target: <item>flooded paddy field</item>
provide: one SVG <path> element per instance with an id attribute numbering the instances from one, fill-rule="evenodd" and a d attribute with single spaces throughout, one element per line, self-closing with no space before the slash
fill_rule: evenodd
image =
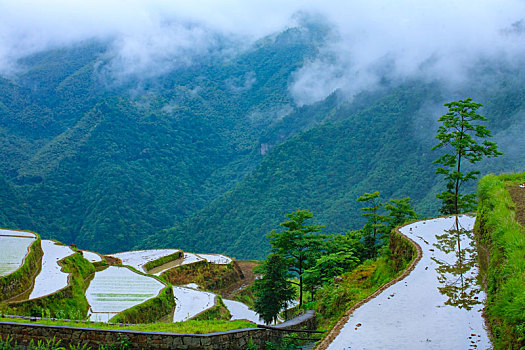
<path id="1" fill-rule="evenodd" d="M 29 253 L 29 248 L 36 239 L 36 235 L 28 232 L 6 230 L 2 229 L 0 232 L 0 277 L 10 274 L 18 269 L 22 264 L 26 255 Z"/>
<path id="2" fill-rule="evenodd" d="M 165 285 L 154 278 L 139 274 L 125 267 L 111 266 L 104 270 L 97 272 L 86 291 L 86 297 L 90 306 L 89 317 L 91 321 L 106 322 L 118 313 L 124 310 L 139 304 L 158 295 Z"/>
<path id="3" fill-rule="evenodd" d="M 419 244 L 423 253 L 421 259 L 409 276 L 388 288 L 375 298 L 354 311 L 340 333 L 330 345 L 328 349 L 481 349 L 489 349 L 491 345 L 482 315 L 483 304 L 485 295 L 477 281 L 478 270 L 476 264 L 476 254 L 472 234 L 475 218 L 464 215 L 457 218 L 454 216 L 416 222 L 401 228 L 401 232 Z"/>
<path id="4" fill-rule="evenodd" d="M 191 288 L 186 287 L 174 286 L 173 289 L 176 305 L 175 311 L 173 317 L 173 322 L 185 321 L 212 307 L 216 305 L 216 295 L 213 293 L 201 291 Z"/>
<path id="5" fill-rule="evenodd" d="M 29 299 L 39 298 L 40 297 L 51 294 L 67 286 L 69 274 L 62 271 L 62 267 L 57 263 L 62 259 L 75 253 L 69 246 L 65 246 L 51 240 L 42 240 L 41 242 L 43 251 L 42 266 L 40 273 L 36 276 L 34 287 L 29 297 Z"/>
<path id="6" fill-rule="evenodd" d="M 123 265 L 131 266 L 138 270 L 144 272 L 148 272 L 144 269 L 144 265 L 152 261 L 156 260 L 165 256 L 180 252 L 180 249 L 151 249 L 145 250 L 130 251 L 112 254 L 107 254 L 110 256 L 115 257 L 121 260 Z"/>

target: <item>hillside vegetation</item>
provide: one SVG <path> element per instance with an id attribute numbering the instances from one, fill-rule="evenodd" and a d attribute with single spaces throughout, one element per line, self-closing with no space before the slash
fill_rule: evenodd
<path id="1" fill-rule="evenodd" d="M 477 213 L 476 229 L 475 229 L 480 260 L 480 267 L 487 294 L 487 299 L 485 311 L 493 337 L 493 342 L 495 349 L 520 349 L 525 346 L 525 259 L 525 232 L 523 214 L 517 216 L 517 208 L 522 209 L 525 205 L 523 194 L 525 189 L 518 186 L 525 184 L 525 174 L 486 176 L 479 183 L 478 194 L 480 202 Z M 521 196 L 511 196 L 510 192 L 522 192 Z"/>
<path id="2" fill-rule="evenodd" d="M 489 117 L 491 129 L 505 156 L 490 166 L 492 171 L 523 171 L 525 155 L 520 151 L 520 125 L 524 122 L 525 100 L 525 77 L 503 64 L 481 63 L 476 71 L 466 77 L 467 82 L 452 89 L 436 82 L 411 80 L 401 82 L 384 79 L 376 90 L 349 96 L 337 91 L 319 102 L 298 106 L 290 92 L 295 73 L 308 61 L 318 56 L 329 30 L 320 25 L 307 24 L 276 33 L 228 57 L 196 57 L 191 65 L 179 66 L 157 77 L 117 76 L 111 74 L 112 42 L 88 41 L 31 55 L 18 61 L 21 68 L 16 74 L 0 78 L 0 226 L 34 230 L 46 237 L 103 253 L 171 245 L 190 251 L 223 252 L 238 258 L 262 258 L 269 250 L 265 236 L 284 214 L 300 208 L 308 208 L 316 213 L 317 221 L 329 224 L 326 231 L 334 233 L 361 226 L 355 197 L 375 188 L 389 198 L 411 196 L 418 212 L 430 216 L 437 214 L 434 196 L 442 184 L 433 175 L 431 163 L 437 155 L 430 152 L 443 102 L 459 95 L 470 96 L 484 104 L 483 114 Z"/>
<path id="3" fill-rule="evenodd" d="M 346 109 L 339 109 L 334 116 L 320 125 L 293 137 L 277 147 L 239 184 L 179 226 L 159 233 L 142 244 L 180 246 L 186 249 L 205 249 L 211 251 L 224 252 L 242 258 L 262 258 L 268 251 L 269 247 L 265 235 L 285 213 L 301 208 L 308 208 L 316 213 L 317 222 L 327 224 L 326 232 L 336 233 L 360 227 L 363 223 L 356 198 L 370 189 L 378 189 L 385 198 L 398 198 L 409 196 L 414 200 L 416 210 L 426 216 L 436 216 L 439 204 L 435 199 L 435 195 L 444 185 L 434 173 L 433 161 L 439 154 L 429 151 L 434 143 L 437 116 L 420 114 L 427 104 L 440 101 L 442 97 L 438 86 L 413 83 L 407 84 L 392 90 L 388 94 L 377 99 L 366 108 L 345 116 Z M 504 156 L 501 160 L 492 161 L 490 168 L 482 164 L 481 170 L 513 167 Z M 503 114 L 493 116 L 492 128 L 495 133 L 501 132 L 502 127 L 498 119 Z M 474 191 L 474 185 L 464 189 Z"/>
<path id="4" fill-rule="evenodd" d="M 304 59 L 315 52 L 316 38 L 322 35 L 303 28 L 289 30 L 259 43 L 233 60 L 227 61 L 210 57 L 200 59 L 197 65 L 178 69 L 159 78 L 144 81 L 136 76 L 121 82 L 107 80 L 104 71 L 110 43 L 89 42 L 36 54 L 21 60 L 23 72 L 13 77 L 0 77 L 0 192 L 0 225 L 15 228 L 31 228 L 41 233 L 44 238 L 52 237 L 58 240 L 105 253 L 130 249 L 146 236 L 176 224 L 192 214 L 244 176 L 261 159 L 256 150 L 258 139 L 265 128 L 291 108 L 293 102 L 287 91 L 287 81 Z"/>

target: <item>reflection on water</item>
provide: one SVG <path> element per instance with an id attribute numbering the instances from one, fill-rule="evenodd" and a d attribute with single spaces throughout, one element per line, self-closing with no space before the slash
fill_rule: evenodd
<path id="1" fill-rule="evenodd" d="M 438 290 L 448 298 L 445 304 L 469 310 L 474 306 L 482 303 L 478 296 L 481 290 L 480 284 L 478 282 L 476 263 L 477 258 L 472 231 L 465 228 L 456 215 L 453 225 L 450 229 L 444 231 L 443 235 L 436 235 L 437 242 L 432 244 L 438 249 L 445 253 L 447 260 L 434 257 L 431 259 L 437 263 L 436 271 L 437 273 L 437 278 L 440 284 Z"/>
<path id="2" fill-rule="evenodd" d="M 449 349 L 487 349 L 491 346 L 482 315 L 483 303 L 485 295 L 476 282 L 477 268 L 475 251 L 471 233 L 475 218 L 462 215 L 457 218 L 453 216 L 415 222 L 399 229 L 402 233 L 416 242 L 422 249 L 422 258 L 411 273 L 401 281 L 387 288 L 378 296 L 355 310 L 339 334 L 329 346 L 328 350 L 357 349 L 380 350 L 387 349 L 434 350 Z"/>

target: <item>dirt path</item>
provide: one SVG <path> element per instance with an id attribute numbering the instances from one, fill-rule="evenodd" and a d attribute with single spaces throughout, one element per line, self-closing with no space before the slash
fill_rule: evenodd
<path id="1" fill-rule="evenodd" d="M 236 292 L 247 287 L 252 284 L 255 279 L 255 275 L 253 270 L 258 263 L 257 261 L 234 261 L 234 264 L 240 273 L 242 279 L 237 282 L 220 291 L 222 297 L 227 299 L 231 299 Z"/>
<path id="2" fill-rule="evenodd" d="M 522 188 L 517 185 L 516 186 L 512 186 L 508 188 L 510 194 L 512 199 L 516 206 L 516 219 L 521 225 L 525 227 L 525 188 Z"/>

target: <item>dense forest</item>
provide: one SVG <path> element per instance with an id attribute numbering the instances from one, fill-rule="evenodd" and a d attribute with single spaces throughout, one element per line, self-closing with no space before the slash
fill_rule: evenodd
<path id="1" fill-rule="evenodd" d="M 264 38 L 230 57 L 207 55 L 157 76 L 120 78 L 111 74 L 112 42 L 88 41 L 27 56 L 19 61 L 20 71 L 0 77 L 0 226 L 33 230 L 47 237 L 106 253 L 134 248 L 170 246 L 194 251 L 221 252 L 240 258 L 261 258 L 270 250 L 266 234 L 277 226 L 284 214 L 307 207 L 330 233 L 347 231 L 363 224 L 356 198 L 363 193 L 379 190 L 386 199 L 411 196 L 418 212 L 428 216 L 437 214 L 435 195 L 443 185 L 434 174 L 436 152 L 431 152 L 438 118 L 444 111 L 443 102 L 469 96 L 486 105 L 481 112 L 489 118 L 488 124 L 505 156 L 480 165 L 484 172 L 523 171 L 525 157 L 521 132 L 525 123 L 525 77 L 500 62 L 481 61 L 467 81 L 452 88 L 436 79 L 394 81 L 385 78 L 377 89 L 351 96 L 338 91 L 317 103 L 298 105 L 288 90 L 295 72 L 306 62 L 316 56 L 327 33 L 325 28 L 318 26 L 301 26 Z"/>

